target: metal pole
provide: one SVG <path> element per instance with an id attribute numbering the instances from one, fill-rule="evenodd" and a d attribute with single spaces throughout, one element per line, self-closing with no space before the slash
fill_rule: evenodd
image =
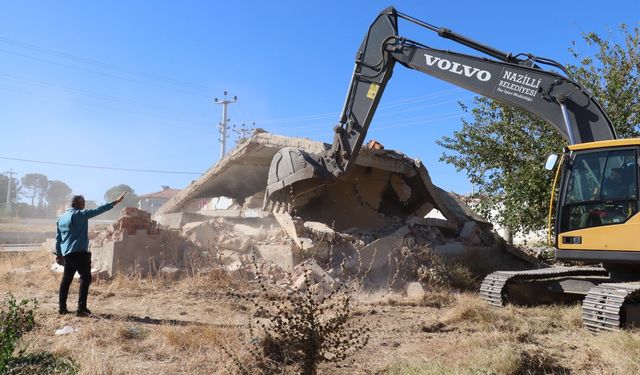
<path id="1" fill-rule="evenodd" d="M 222 120 L 219 124 L 219 129 L 221 137 L 219 140 L 221 142 L 220 149 L 220 159 L 222 159 L 226 153 L 226 144 L 228 127 L 227 123 L 229 120 L 227 116 L 227 108 L 228 104 L 237 103 L 237 96 L 234 96 L 232 101 L 227 99 L 227 91 L 224 91 L 224 100 L 220 100 L 217 98 L 214 99 L 214 103 L 223 105 L 222 116 Z"/>
<path id="2" fill-rule="evenodd" d="M 220 158 L 222 159 L 226 153 L 227 128 L 227 111 L 228 103 L 225 101 L 223 105 L 222 117 L 221 128 L 221 134 L 222 138 Z"/>

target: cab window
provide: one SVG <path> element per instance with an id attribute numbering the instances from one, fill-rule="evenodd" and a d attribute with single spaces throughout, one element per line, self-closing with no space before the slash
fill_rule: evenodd
<path id="1" fill-rule="evenodd" d="M 561 215 L 560 230 L 565 231 L 596 226 L 621 223 L 637 212 L 637 158 L 635 149 L 625 149 L 621 150 L 580 153 L 576 155 L 570 168 Z"/>

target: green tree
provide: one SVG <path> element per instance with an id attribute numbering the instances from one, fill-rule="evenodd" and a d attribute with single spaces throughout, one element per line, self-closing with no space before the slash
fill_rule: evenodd
<path id="1" fill-rule="evenodd" d="M 619 27 L 623 38 L 621 43 L 613 42 L 611 35 L 605 39 L 595 33 L 588 33 L 583 35 L 587 48 L 593 50 L 591 54 L 579 51 L 574 41 L 570 51 L 579 62 L 579 65 L 569 65 L 568 68 L 579 82 L 592 92 L 605 109 L 612 120 L 620 138 L 640 137 L 640 29 L 637 27 L 630 29 L 624 24 Z"/>
<path id="2" fill-rule="evenodd" d="M 547 154 L 560 152 L 567 143 L 549 125 L 517 109 L 503 105 L 483 97 L 475 97 L 472 108 L 462 108 L 473 117 L 471 121 L 463 121 L 462 128 L 451 136 L 444 137 L 436 142 L 446 150 L 440 159 L 455 166 L 458 171 L 464 171 L 481 196 L 479 208 L 480 213 L 514 232 L 525 232 L 544 228 L 548 210 L 552 173 L 543 169 Z M 605 39 L 594 33 L 583 34 L 583 45 L 588 51 L 580 52 L 575 41 L 570 50 L 578 63 L 566 66 L 576 79 L 587 88 L 603 106 L 613 122 L 620 138 L 640 135 L 640 33 L 638 28 L 630 29 L 622 24 L 620 31 L 622 42 L 616 42 L 612 35 Z"/>
<path id="3" fill-rule="evenodd" d="M 35 201 L 37 197 L 41 203 L 43 202 L 45 193 L 46 193 L 48 186 L 48 179 L 45 175 L 38 173 L 29 173 L 24 175 L 21 179 L 22 188 L 21 190 L 22 196 L 26 198 L 31 200 L 31 206 L 35 206 Z"/>
<path id="4" fill-rule="evenodd" d="M 7 202 L 7 188 L 10 188 L 10 193 L 9 202 L 14 209 L 17 201 L 18 192 L 19 186 L 18 181 L 15 177 L 11 177 L 11 181 L 9 181 L 9 176 L 4 174 L 0 174 L 0 214 L 5 213 L 5 206 Z"/>
<path id="5" fill-rule="evenodd" d="M 48 182 L 48 188 L 46 192 L 46 197 L 47 203 L 53 214 L 55 214 L 56 210 L 68 203 L 70 197 L 72 192 L 71 188 L 65 183 L 61 181 L 57 180 L 53 180 Z"/>
<path id="6" fill-rule="evenodd" d="M 114 200 L 120 196 L 124 192 L 128 192 L 124 199 L 122 203 L 122 207 L 138 207 L 139 198 L 136 194 L 133 188 L 125 184 L 120 184 L 112 187 L 105 192 L 104 197 L 106 201 L 110 202 Z"/>

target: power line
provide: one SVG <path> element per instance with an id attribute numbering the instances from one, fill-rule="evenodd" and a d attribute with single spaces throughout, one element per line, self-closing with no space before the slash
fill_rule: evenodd
<path id="1" fill-rule="evenodd" d="M 21 48 L 27 49 L 41 53 L 50 55 L 81 63 L 95 66 L 100 68 L 143 77 L 149 80 L 162 81 L 176 86 L 180 86 L 199 91 L 204 95 L 208 95 L 208 89 L 204 86 L 185 81 L 159 75 L 136 70 L 109 63 L 105 63 L 97 60 L 75 55 L 61 51 L 15 40 L 0 36 L 0 42 Z M 28 55 L 21 55 L 27 57 L 33 57 Z M 55 63 L 55 62 L 44 60 L 48 62 Z M 14 53 L 5 50 L 5 52 Z"/>
<path id="2" fill-rule="evenodd" d="M 413 112 L 446 104 L 449 104 L 466 100 L 473 97 L 473 95 L 434 103 L 417 107 L 412 107 L 408 109 L 390 112 L 384 112 L 384 109 L 374 117 L 377 119 L 393 116 L 404 113 Z M 278 127 L 279 126 L 271 127 L 265 127 L 272 131 L 294 131 L 325 128 L 329 129 L 336 124 L 334 123 L 324 123 L 320 124 L 314 124 L 298 126 Z M 425 117 L 414 117 L 416 120 L 424 118 Z M 406 121 L 409 119 L 401 119 L 400 121 Z M 390 123 L 397 123 L 393 121 Z"/>
<path id="3" fill-rule="evenodd" d="M 457 118 L 462 117 L 463 113 L 457 113 L 459 114 L 454 114 L 442 117 L 428 119 L 415 121 L 405 122 L 399 122 L 391 125 L 385 126 L 377 126 L 374 128 L 370 128 L 369 134 L 373 131 L 402 127 L 419 125 L 429 123 Z M 307 137 L 319 137 L 333 134 L 331 133 L 321 134 L 317 133 L 315 134 L 307 135 Z"/>
<path id="4" fill-rule="evenodd" d="M 201 97 L 208 97 L 210 96 L 199 92 L 196 92 L 197 90 L 186 87 L 169 87 L 166 82 L 155 83 L 153 80 L 143 80 L 125 77 L 120 75 L 107 73 L 81 67 L 41 58 L 0 48 L 0 52 L 8 53 L 33 60 L 78 70 L 110 78 L 114 78 L 130 82 L 173 91 Z"/>
<path id="5" fill-rule="evenodd" d="M 153 173 L 176 174 L 202 175 L 202 173 L 198 172 L 171 171 L 159 170 L 138 169 L 130 168 L 124 168 L 92 165 L 76 164 L 56 162 L 34 160 L 30 159 L 26 159 L 7 157 L 0 156 L 0 159 L 17 161 L 34 163 L 64 166 L 79 167 L 83 168 L 100 169 L 112 170 L 127 171 L 138 172 Z"/>
<path id="6" fill-rule="evenodd" d="M 444 90 L 428 94 L 391 101 L 380 105 L 379 108 L 385 108 L 404 105 L 420 101 L 427 99 L 439 97 L 461 92 L 466 90 L 458 88 L 454 88 L 452 89 Z M 247 121 L 243 122 L 254 122 L 258 124 L 272 123 L 276 122 L 280 124 L 285 123 L 316 120 L 334 117 L 338 117 L 339 112 L 327 112 L 325 113 L 299 116 L 267 119 Z"/>

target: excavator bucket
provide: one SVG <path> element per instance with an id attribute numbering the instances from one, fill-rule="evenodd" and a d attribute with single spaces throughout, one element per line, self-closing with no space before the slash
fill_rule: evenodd
<path id="1" fill-rule="evenodd" d="M 335 180 L 335 176 L 328 171 L 325 162 L 325 158 L 321 155 L 309 153 L 295 148 L 287 147 L 279 150 L 273 157 L 268 174 L 267 186 L 265 197 L 265 207 L 269 207 L 272 204 L 283 204 L 287 205 L 294 202 L 296 196 L 306 193 L 321 187 Z"/>

